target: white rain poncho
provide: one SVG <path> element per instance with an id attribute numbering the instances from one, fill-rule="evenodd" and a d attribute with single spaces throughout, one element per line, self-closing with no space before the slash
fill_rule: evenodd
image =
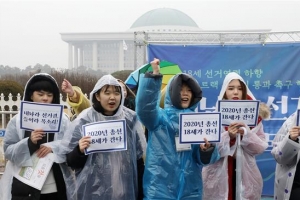
<path id="1" fill-rule="evenodd" d="M 261 198 L 263 183 L 262 177 L 257 165 L 256 162 L 255 156 L 264 152 L 264 151 L 268 146 L 261 121 L 257 126 L 251 129 L 247 126 L 247 134 L 242 137 L 241 143 L 241 150 L 242 164 L 241 168 L 242 172 L 242 183 L 237 183 L 242 185 L 242 195 L 241 199 L 258 200 Z M 237 142 L 232 146 L 230 146 L 230 137 L 224 126 L 221 135 L 221 141 L 217 144 L 221 158 L 220 160 L 213 164 L 203 168 L 202 175 L 203 175 L 204 193 L 203 199 L 208 200 L 228 200 L 228 156 L 233 156 L 237 148 Z M 224 80 L 218 99 L 218 100 L 222 100 L 229 83 L 234 79 L 238 79 L 246 85 L 247 89 L 247 95 L 249 99 L 255 100 L 255 98 L 240 75 L 233 72 L 228 74 Z"/>
<path id="2" fill-rule="evenodd" d="M 127 150 L 122 151 L 104 152 L 98 152 L 87 155 L 87 157 L 83 154 L 80 156 L 86 158 L 85 165 L 79 168 L 74 167 L 76 171 L 76 184 L 68 185 L 69 188 L 74 191 L 74 199 L 77 194 L 77 200 L 91 200 L 95 199 L 112 200 L 135 200 L 138 192 L 137 178 L 137 160 L 141 159 L 143 155 L 143 151 L 146 147 L 146 142 L 142 125 L 138 120 L 135 112 L 123 106 L 123 90 L 122 93 L 122 99 L 121 104 L 118 108 L 117 112 L 112 116 L 106 116 L 101 113 L 96 111 L 93 107 L 88 108 L 81 112 L 76 119 L 72 122 L 70 127 L 67 132 L 70 137 L 63 140 L 63 145 L 67 147 L 67 152 L 75 151 L 78 146 L 78 141 L 82 138 L 83 132 L 82 126 L 89 123 L 95 122 L 124 119 L 126 120 L 127 142 Z M 97 82 L 93 90 L 90 94 L 90 101 L 94 98 L 94 94 L 100 90 L 103 86 L 108 85 L 120 86 L 117 80 L 110 75 L 105 75 Z M 73 160 L 72 162 L 77 162 Z"/>
<path id="3" fill-rule="evenodd" d="M 292 191 L 293 185 L 298 163 L 300 158 L 300 146 L 298 142 L 293 140 L 289 138 L 289 132 L 296 124 L 298 119 L 297 112 L 295 112 L 286 120 L 278 131 L 273 141 L 273 148 L 271 152 L 275 159 L 277 163 L 276 164 L 275 184 L 274 199 L 290 199 Z"/>
<path id="4" fill-rule="evenodd" d="M 16 114 L 9 122 L 6 129 L 4 140 L 4 145 L 5 157 L 8 161 L 6 166 L 5 171 L 1 179 L 0 188 L 0 200 L 6 200 L 11 199 L 11 190 L 14 171 L 21 167 L 26 166 L 33 166 L 33 164 L 30 153 L 28 145 L 28 137 L 24 138 L 25 130 L 20 129 L 20 114 Z M 64 174 L 65 182 L 73 182 L 73 176 L 71 171 L 69 167 L 65 164 L 66 158 L 65 154 L 60 154 L 61 150 L 61 146 L 60 143 L 62 139 L 69 124 L 69 119 L 63 114 L 61 124 L 60 131 L 54 134 L 54 140 L 50 142 L 45 143 L 41 144 L 51 148 L 54 155 L 54 162 L 59 164 L 61 170 Z M 39 73 L 34 75 L 31 79 L 29 79 L 25 87 L 23 100 L 28 101 L 30 97 L 28 94 L 28 88 L 32 82 L 38 79 L 45 79 L 49 80 L 53 82 L 56 88 L 55 89 L 57 93 L 54 97 L 54 103 L 59 103 L 59 89 L 57 84 L 53 77 L 48 74 L 43 73 Z"/>

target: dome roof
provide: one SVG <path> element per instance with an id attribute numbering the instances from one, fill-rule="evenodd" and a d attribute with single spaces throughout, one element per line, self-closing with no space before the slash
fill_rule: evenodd
<path id="1" fill-rule="evenodd" d="M 198 25 L 197 25 L 193 19 L 184 13 L 178 10 L 169 8 L 159 8 L 147 12 L 137 19 L 130 28 L 131 29 L 135 29 L 141 27 L 147 27 L 152 26 L 150 27 L 164 26 L 168 26 L 187 27 L 199 29 Z"/>

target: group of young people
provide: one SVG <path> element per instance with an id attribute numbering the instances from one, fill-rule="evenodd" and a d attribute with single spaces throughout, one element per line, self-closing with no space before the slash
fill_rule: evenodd
<path id="1" fill-rule="evenodd" d="M 188 149 L 183 150 L 178 148 L 179 124 L 179 113 L 193 113 L 202 98 L 202 90 L 197 80 L 190 75 L 183 73 L 175 75 L 168 83 L 164 96 L 164 108 L 160 108 L 162 77 L 159 65 L 159 59 L 154 59 L 151 63 L 153 71 L 146 74 L 141 78 L 136 96 L 123 82 L 110 75 L 106 75 L 99 79 L 90 94 L 90 101 L 85 97 L 79 88 L 64 80 L 61 86 L 62 91 L 67 94 L 67 100 L 73 111 L 74 116 L 70 121 L 66 116 L 62 117 L 62 124 L 58 133 L 46 133 L 38 127 L 32 131 L 20 129 L 20 115 L 18 114 L 9 121 L 4 139 L 4 146 L 5 156 L 8 161 L 0 186 L 0 199 L 6 200 L 10 199 L 43 200 L 53 199 L 62 200 L 92 200 L 97 199 L 120 200 L 134 200 L 138 199 L 153 200 L 171 199 L 176 200 L 231 200 L 236 198 L 236 185 L 241 184 L 241 191 L 239 199 L 260 200 L 262 191 L 263 182 L 261 174 L 256 163 L 255 156 L 264 152 L 268 145 L 264 133 L 262 121 L 270 115 L 270 109 L 261 103 L 257 126 L 249 127 L 242 122 L 234 121 L 228 126 L 222 127 L 220 143 L 211 143 L 205 140 L 205 144 L 191 144 Z M 300 192 L 300 174 L 298 168 L 299 137 L 300 127 L 296 126 L 296 117 L 294 113 L 283 125 L 274 140 L 274 147 L 272 152 L 278 164 L 276 170 L 274 199 L 296 199 Z M 116 120 L 125 120 L 126 138 L 127 149 L 118 151 L 98 152 L 88 154 L 84 153 L 91 144 L 91 136 L 83 136 L 83 127 L 92 123 L 101 122 L 109 122 Z M 40 103 L 59 104 L 59 86 L 53 77 L 44 73 L 39 73 L 31 77 L 25 87 L 23 100 Z M 20 181 L 14 177 L 14 168 L 33 165 L 31 157 L 35 152 L 40 159 L 50 153 L 54 153 L 54 163 L 40 191 Z M 254 96 L 249 89 L 242 77 L 235 72 L 231 72 L 225 77 L 218 100 L 255 100 Z M 241 183 L 236 183 L 237 143 L 237 135 L 240 135 L 241 154 L 243 159 L 241 175 L 242 179 Z M 147 143 L 145 136 L 145 128 L 148 133 Z"/>

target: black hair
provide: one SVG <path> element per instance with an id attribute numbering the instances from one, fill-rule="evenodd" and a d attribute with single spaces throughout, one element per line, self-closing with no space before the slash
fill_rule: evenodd
<path id="1" fill-rule="evenodd" d="M 240 80 L 239 81 L 241 85 L 242 91 L 242 98 L 243 100 L 247 100 L 247 88 L 245 84 L 245 83 Z"/>
<path id="2" fill-rule="evenodd" d="M 42 91 L 42 90 L 50 93 L 54 93 L 54 89 L 52 84 L 49 81 L 43 80 L 42 81 L 36 82 L 29 86 L 29 90 L 33 92 L 36 91 Z"/>
<path id="3" fill-rule="evenodd" d="M 25 93 L 24 100 L 27 101 L 32 101 L 31 97 L 34 92 L 37 91 L 43 91 L 48 92 L 53 94 L 53 99 L 51 103 L 54 104 L 60 104 L 60 96 L 59 89 L 57 85 L 55 80 L 50 76 L 42 75 L 36 75 L 38 76 L 34 76 L 31 80 L 29 80 L 28 84 L 25 89 Z"/>
<path id="4" fill-rule="evenodd" d="M 94 93 L 92 99 L 93 107 L 96 111 L 101 113 L 104 114 L 104 109 L 99 101 L 97 100 L 96 95 L 96 94 L 100 95 L 101 91 L 102 91 L 106 92 L 110 86 L 113 86 L 115 91 L 120 92 L 122 96 L 122 90 L 121 86 L 109 85 L 104 85 L 103 87 L 98 90 L 98 91 Z M 121 104 L 121 100 L 120 103 L 118 107 L 114 112 L 113 114 L 115 114 L 118 110 L 118 109 Z M 122 97 L 121 98 L 122 100 Z"/>
<path id="5" fill-rule="evenodd" d="M 29 86 L 29 96 L 31 97 L 34 92 L 37 91 L 43 91 L 47 92 L 52 93 L 54 97 L 56 96 L 54 95 L 58 95 L 56 94 L 55 94 L 54 90 L 53 86 L 49 81 L 43 80 L 41 81 L 35 82 Z M 52 101 L 54 101 L 55 98 L 54 98 L 53 99 Z M 31 98 L 30 100 L 32 101 Z"/>

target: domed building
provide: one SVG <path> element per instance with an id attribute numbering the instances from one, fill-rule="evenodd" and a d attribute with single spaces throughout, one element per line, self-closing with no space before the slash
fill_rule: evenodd
<path id="1" fill-rule="evenodd" d="M 83 66 L 97 70 L 99 69 L 104 72 L 111 73 L 121 70 L 134 70 L 134 56 L 135 52 L 134 39 L 134 32 L 142 31 L 147 32 L 190 32 L 201 31 L 201 30 L 193 19 L 186 14 L 178 10 L 169 8 L 160 8 L 151 10 L 139 17 L 132 25 L 129 30 L 122 32 L 110 32 L 88 33 L 61 33 L 62 40 L 68 43 L 69 47 L 68 60 L 68 69 L 76 68 L 79 66 Z"/>
<path id="2" fill-rule="evenodd" d="M 155 9 L 147 12 L 137 19 L 133 24 L 129 30 L 130 31 L 134 31 L 157 32 L 179 32 L 186 31 L 184 32 L 197 31 L 201 31 L 201 30 L 193 19 L 184 13 L 178 10 L 169 8 L 158 8 L 160 9 Z"/>
<path id="3" fill-rule="evenodd" d="M 100 70 L 107 73 L 111 73 L 122 70 L 133 70 L 146 62 L 146 51 L 145 47 L 150 38 L 157 42 L 164 43 L 167 39 L 173 43 L 183 38 L 183 34 L 187 35 L 194 34 L 189 38 L 184 38 L 181 44 L 185 44 L 184 42 L 196 44 L 202 43 L 209 44 L 223 44 L 227 42 L 231 43 L 245 41 L 250 42 L 262 43 L 266 38 L 259 33 L 269 32 L 271 30 L 254 30 L 216 31 L 212 32 L 199 28 L 195 21 L 186 14 L 178 10 L 169 8 L 158 8 L 147 12 L 138 18 L 127 31 L 121 32 L 76 33 L 61 33 L 62 40 L 68 43 L 69 47 L 68 59 L 68 68 L 71 69 L 82 66 L 96 70 Z M 180 36 L 176 35 L 180 32 Z M 252 34 L 246 34 L 250 32 Z"/>

